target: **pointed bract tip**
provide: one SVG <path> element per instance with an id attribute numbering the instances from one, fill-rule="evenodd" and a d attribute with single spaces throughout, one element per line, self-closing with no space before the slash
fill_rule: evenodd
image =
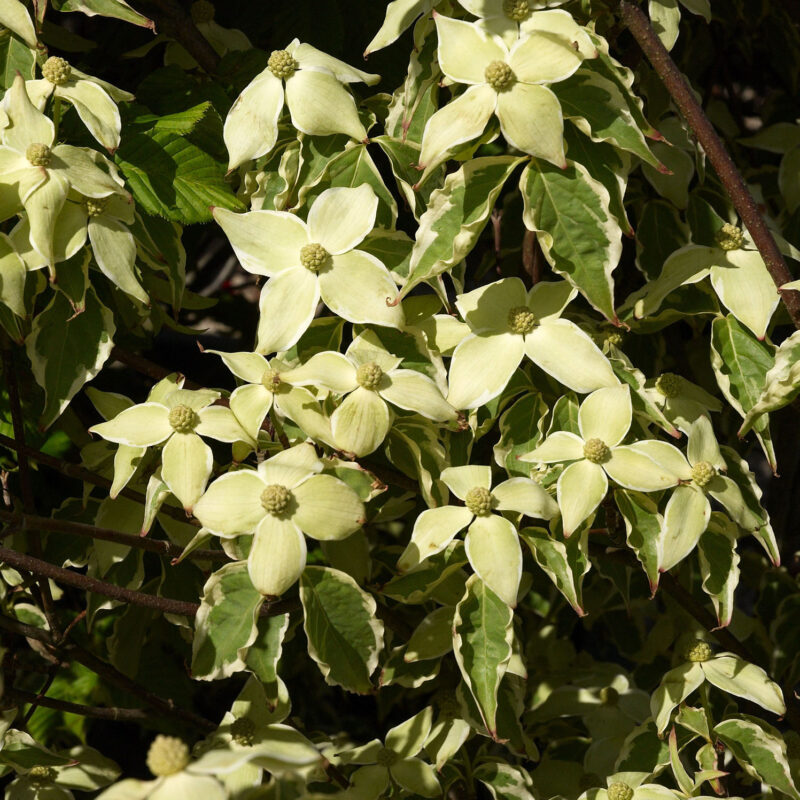
<path id="1" fill-rule="evenodd" d="M 664 136 L 657 129 L 653 129 L 649 132 L 645 134 L 647 137 L 655 141 L 666 141 Z"/>
<path id="2" fill-rule="evenodd" d="M 568 161 L 565 159 L 563 163 L 564 164 L 561 164 L 559 168 L 563 170 L 567 169 L 568 165 Z"/>
<path id="3" fill-rule="evenodd" d="M 674 175 L 673 171 L 663 164 L 664 163 L 659 162 L 657 169 L 658 172 L 665 175 Z"/>
<path id="4" fill-rule="evenodd" d="M 393 301 L 388 297 L 385 298 L 386 305 L 389 307 L 396 307 L 400 302 L 402 298 L 399 293 Z"/>

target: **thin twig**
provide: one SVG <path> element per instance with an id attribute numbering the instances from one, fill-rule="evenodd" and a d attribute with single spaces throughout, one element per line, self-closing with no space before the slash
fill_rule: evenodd
<path id="1" fill-rule="evenodd" d="M 702 107 L 695 97 L 689 84 L 661 42 L 645 14 L 629 0 L 619 0 L 620 17 L 631 32 L 686 120 L 709 159 L 764 260 L 766 267 L 778 288 L 782 300 L 796 328 L 800 329 L 800 293 L 789 290 L 780 292 L 780 287 L 793 279 L 779 248 L 742 176 Z"/>
<path id="2" fill-rule="evenodd" d="M 0 510 L 0 522 L 12 524 L 19 530 L 61 533 L 114 542 L 171 557 L 180 557 L 185 549 L 169 542 L 136 536 L 109 529 L 101 528 L 92 525 L 65 520 L 54 519 Z M 186 556 L 191 559 L 219 561 L 230 561 L 229 557 L 221 550 L 198 549 Z"/>
<path id="3" fill-rule="evenodd" d="M 96 719 L 142 723 L 152 719 L 152 713 L 142 709 L 91 706 L 79 704 L 47 697 L 41 697 L 33 693 L 11 688 L 6 688 L 3 697 L 6 702 L 6 707 L 26 703 L 36 703 L 41 706 Z"/>

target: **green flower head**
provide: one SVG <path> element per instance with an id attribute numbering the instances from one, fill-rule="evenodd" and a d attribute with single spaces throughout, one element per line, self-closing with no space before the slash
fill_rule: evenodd
<path id="1" fill-rule="evenodd" d="M 64 59 L 56 56 L 52 56 L 46 61 L 42 67 L 42 71 L 43 77 L 51 83 L 57 86 L 61 86 L 67 83 L 71 76 L 71 65 Z"/>
<path id="2" fill-rule="evenodd" d="M 182 771 L 189 764 L 189 749 L 185 742 L 178 738 L 159 734 L 152 743 L 149 749 L 146 762 L 149 770 L 157 777 L 165 777 Z"/>

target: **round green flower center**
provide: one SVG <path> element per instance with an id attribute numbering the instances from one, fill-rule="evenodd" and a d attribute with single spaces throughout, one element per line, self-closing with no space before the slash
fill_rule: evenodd
<path id="1" fill-rule="evenodd" d="M 602 689 L 599 696 L 602 703 L 607 706 L 616 706 L 619 700 L 619 692 L 614 688 L 609 686 Z"/>
<path id="2" fill-rule="evenodd" d="M 301 265 L 314 272 L 318 272 L 329 258 L 328 252 L 319 243 L 310 243 L 302 247 L 300 253 Z"/>
<path id="3" fill-rule="evenodd" d="M 370 390 L 376 390 L 380 383 L 384 373 L 379 365 L 373 362 L 369 362 L 359 366 L 356 373 L 356 380 L 360 387 Z"/>
<path id="4" fill-rule="evenodd" d="M 213 4 L 207 0 L 197 0 L 192 5 L 190 9 L 191 18 L 195 24 L 207 23 L 213 20 L 215 15 L 215 9 Z"/>
<path id="5" fill-rule="evenodd" d="M 233 740 L 238 744 L 244 746 L 252 746 L 254 739 L 256 730 L 255 725 L 250 719 L 244 718 L 238 718 L 231 725 L 230 730 Z"/>
<path id="6" fill-rule="evenodd" d="M 158 734 L 150 747 L 146 761 L 149 770 L 157 777 L 168 776 L 179 772 L 187 766 L 190 760 L 188 746 L 180 738 Z"/>
<path id="7" fill-rule="evenodd" d="M 83 201 L 83 207 L 86 213 L 90 217 L 96 217 L 101 215 L 104 211 L 108 203 L 108 198 L 93 198 L 85 197 Z"/>
<path id="8" fill-rule="evenodd" d="M 633 789 L 628 784 L 620 782 L 616 782 L 611 784 L 608 788 L 607 793 L 609 800 L 632 800 L 634 793 Z"/>
<path id="9" fill-rule="evenodd" d="M 270 514 L 274 516 L 279 516 L 286 511 L 292 498 L 292 493 L 287 487 L 277 484 L 273 484 L 266 487 L 262 492 L 260 496 L 260 501 L 263 508 Z"/>
<path id="10" fill-rule="evenodd" d="M 713 465 L 706 461 L 702 461 L 693 465 L 691 474 L 693 482 L 701 488 L 707 486 L 710 481 L 717 475 L 717 471 Z"/>
<path id="11" fill-rule="evenodd" d="M 71 78 L 71 65 L 64 59 L 56 56 L 52 56 L 46 60 L 42 68 L 43 77 L 51 83 L 57 86 L 63 85 Z"/>
<path id="12" fill-rule="evenodd" d="M 600 438 L 591 438 L 584 443 L 584 457 L 591 462 L 597 464 L 602 464 L 608 461 L 611 456 L 611 450 Z"/>
<path id="13" fill-rule="evenodd" d="M 34 143 L 29 145 L 26 151 L 26 158 L 32 166 L 47 167 L 50 165 L 51 157 L 51 151 L 49 146 L 42 143 Z"/>
<path id="14" fill-rule="evenodd" d="M 509 18 L 517 22 L 522 22 L 530 16 L 531 10 L 528 0 L 503 0 L 502 8 L 505 15 Z"/>
<path id="15" fill-rule="evenodd" d="M 485 79 L 488 84 L 498 92 L 506 91 L 511 88 L 516 81 L 516 77 L 509 65 L 502 61 L 494 60 L 485 68 Z"/>
<path id="16" fill-rule="evenodd" d="M 281 380 L 280 373 L 271 368 L 267 368 L 261 378 L 261 382 L 264 387 L 273 392 L 279 388 L 281 384 Z"/>
<path id="17" fill-rule="evenodd" d="M 169 423 L 173 430 L 179 433 L 191 433 L 199 423 L 199 418 L 196 412 L 188 406 L 180 404 L 174 407 L 170 410 L 168 419 Z"/>
<path id="18" fill-rule="evenodd" d="M 744 235 L 741 229 L 729 223 L 725 223 L 715 234 L 715 239 L 719 247 L 723 250 L 727 251 L 740 249 L 744 242 Z"/>
<path id="19" fill-rule="evenodd" d="M 398 754 L 391 750 L 383 746 L 378 752 L 376 756 L 376 763 L 381 766 L 390 767 L 396 763 L 399 759 Z"/>
<path id="20" fill-rule="evenodd" d="M 56 771 L 53 767 L 47 766 L 37 765 L 32 767 L 28 773 L 28 777 L 35 782 L 40 783 L 48 783 L 54 781 L 56 775 Z"/>
<path id="21" fill-rule="evenodd" d="M 492 507 L 492 496 L 489 490 L 483 487 L 475 487 L 470 489 L 465 498 L 465 505 L 471 512 L 477 516 L 485 516 L 490 514 Z"/>
<path id="22" fill-rule="evenodd" d="M 274 50 L 271 54 L 268 60 L 268 68 L 277 78 L 284 79 L 291 77 L 298 68 L 299 64 L 287 50 Z"/>
<path id="23" fill-rule="evenodd" d="M 703 641 L 698 641 L 689 645 L 686 649 L 684 655 L 685 660 L 691 662 L 704 662 L 709 660 L 714 655 L 711 646 L 707 643 Z"/>
<path id="24" fill-rule="evenodd" d="M 536 325 L 536 317 L 530 309 L 524 306 L 510 308 L 507 319 L 510 330 L 514 333 L 522 335 L 530 333 Z"/>
<path id="25" fill-rule="evenodd" d="M 625 338 L 623 334 L 619 332 L 612 332 L 607 334 L 605 338 L 605 342 L 616 347 L 620 347 L 623 343 Z"/>
<path id="26" fill-rule="evenodd" d="M 683 378 L 673 373 L 663 373 L 656 381 L 655 387 L 660 394 L 667 398 L 672 398 L 676 397 L 681 393 L 683 386 Z"/>

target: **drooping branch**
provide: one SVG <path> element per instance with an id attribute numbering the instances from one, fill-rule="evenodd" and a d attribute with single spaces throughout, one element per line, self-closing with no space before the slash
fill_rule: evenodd
<path id="1" fill-rule="evenodd" d="M 651 64 L 703 148 L 764 260 L 766 267 L 779 290 L 781 298 L 796 328 L 800 329 L 800 293 L 790 290 L 780 291 L 780 287 L 793 279 L 779 248 L 742 176 L 687 81 L 660 40 L 645 14 L 630 0 L 620 0 L 619 7 L 622 20 L 629 29 Z"/>
<path id="2" fill-rule="evenodd" d="M 183 553 L 183 548 L 169 542 L 127 534 L 114 530 L 66 520 L 55 519 L 0 510 L 0 522 L 14 525 L 18 530 L 63 533 L 118 543 L 166 556 L 177 558 Z M 186 557 L 197 560 L 228 561 L 229 557 L 221 550 L 197 549 Z"/>

